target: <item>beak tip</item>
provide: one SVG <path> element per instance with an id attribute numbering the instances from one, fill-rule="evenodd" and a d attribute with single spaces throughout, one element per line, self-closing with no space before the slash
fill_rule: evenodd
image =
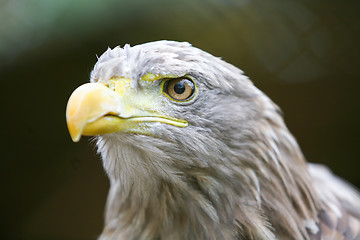
<path id="1" fill-rule="evenodd" d="M 74 125 L 75 124 L 71 124 L 68 120 L 67 124 L 68 122 L 68 130 L 71 138 L 73 142 L 79 142 L 82 134 L 82 128 Z"/>
<path id="2" fill-rule="evenodd" d="M 76 143 L 77 142 L 79 142 L 81 137 L 80 135 L 75 135 L 77 136 L 71 136 L 72 141 Z"/>

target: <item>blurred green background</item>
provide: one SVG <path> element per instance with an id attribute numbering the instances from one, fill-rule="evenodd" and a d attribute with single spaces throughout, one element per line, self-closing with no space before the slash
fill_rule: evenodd
<path id="1" fill-rule="evenodd" d="M 0 5 L 0 66 L 2 138 L 1 151 L 1 224 L 0 239 L 19 240 L 37 239 L 42 240 L 79 240 L 96 239 L 102 229 L 104 205 L 108 188 L 108 182 L 94 145 L 84 138 L 77 144 L 71 142 L 65 123 L 65 109 L 68 97 L 75 88 L 88 80 L 89 74 L 99 55 L 108 48 L 128 43 L 132 45 L 163 39 L 186 41 L 241 68 L 251 79 L 283 109 L 288 126 L 298 140 L 308 161 L 327 164 L 335 173 L 360 187 L 359 129 L 360 103 L 359 90 L 360 64 L 360 1 L 320 0 L 315 1 L 297 0 L 188 0 L 180 1 L 152 0 L 104 0 L 100 1 L 78 0 L 1 0 Z"/>

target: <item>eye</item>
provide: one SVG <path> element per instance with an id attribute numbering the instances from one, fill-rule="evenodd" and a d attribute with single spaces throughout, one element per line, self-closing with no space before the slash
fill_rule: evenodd
<path id="1" fill-rule="evenodd" d="M 193 97 L 195 90 L 195 85 L 193 81 L 187 78 L 177 78 L 175 79 L 171 79 L 165 82 L 164 86 L 163 91 L 173 99 L 176 100 L 181 101 L 185 101 L 189 100 Z"/>

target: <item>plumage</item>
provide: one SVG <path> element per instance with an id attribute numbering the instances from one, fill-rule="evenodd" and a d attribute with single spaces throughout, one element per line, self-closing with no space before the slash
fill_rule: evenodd
<path id="1" fill-rule="evenodd" d="M 122 239 L 241 239 L 279 240 L 283 239 L 360 240 L 360 194 L 352 187 L 335 176 L 323 166 L 306 163 L 298 144 L 285 125 L 279 108 L 246 77 L 240 69 L 189 44 L 170 41 L 159 41 L 140 45 L 110 48 L 99 58 L 91 74 L 90 82 L 103 85 L 90 85 L 105 94 L 110 89 L 118 95 L 112 97 L 110 107 L 91 96 L 91 102 L 95 104 L 97 118 L 88 117 L 76 126 L 79 109 L 84 109 L 84 104 L 70 99 L 67 112 L 69 129 L 73 136 L 102 134 L 95 137 L 99 153 L 111 184 L 106 207 L 105 226 L 99 240 Z M 188 101 L 177 101 L 164 90 L 167 80 L 184 78 L 195 83 L 196 88 Z M 111 132 L 104 123 L 93 126 L 100 118 L 112 123 Z M 115 130 L 114 117 L 125 126 L 121 131 Z M 132 120 L 140 121 L 128 127 Z M 110 116 L 113 120 L 105 120 Z"/>

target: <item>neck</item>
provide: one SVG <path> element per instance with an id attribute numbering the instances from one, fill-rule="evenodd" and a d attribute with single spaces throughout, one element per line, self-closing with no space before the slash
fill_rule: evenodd
<path id="1" fill-rule="evenodd" d="M 111 185 L 107 202 L 105 226 L 101 239 L 113 239 L 115 235 L 117 239 L 228 239 L 235 238 L 235 233 L 230 230 L 230 226 L 234 224 L 231 220 L 232 208 L 236 205 L 229 199 L 225 198 L 229 193 L 224 193 L 230 189 L 224 189 L 221 184 L 212 177 L 208 169 L 192 168 L 187 172 L 178 169 L 174 171 L 170 166 L 163 166 L 164 161 L 170 161 L 143 152 L 134 146 L 121 142 L 121 150 L 105 149 L 110 139 L 102 138 L 97 145 L 103 156 L 104 166 L 109 176 Z M 228 201 L 232 205 L 223 205 L 222 201 Z M 131 162 L 128 160 L 131 155 Z"/>
<path id="2" fill-rule="evenodd" d="M 306 166 L 294 139 L 286 130 L 276 132 L 285 136 L 274 136 L 270 130 L 259 133 L 259 139 L 266 139 L 270 142 L 263 142 L 255 148 L 244 150 L 244 155 L 240 156 L 245 163 L 241 165 L 232 165 L 231 159 L 236 158 L 239 162 L 239 156 L 217 156 L 210 160 L 216 164 L 209 166 L 174 167 L 169 163 L 179 160 L 165 158 L 166 154 L 155 148 L 145 152 L 141 150 L 141 144 L 149 147 L 149 142 L 138 141 L 139 145 L 135 146 L 127 143 L 125 135 L 115 144 L 107 144 L 115 138 L 101 138 L 98 143 L 99 150 L 102 154 L 105 168 L 109 176 L 111 184 L 106 210 L 105 228 L 100 240 L 115 239 L 263 239 L 269 240 L 290 238 L 297 235 L 297 239 L 304 239 L 305 231 L 304 222 L 313 219 L 313 205 L 311 192 L 308 188 L 307 179 L 297 175 L 307 174 Z M 297 159 L 293 166 L 283 165 L 289 157 Z M 261 155 L 264 163 L 257 163 L 253 161 Z M 287 143 L 277 142 L 273 139 L 287 139 Z M 230 165 L 226 166 L 226 161 L 219 161 L 219 158 L 226 158 Z M 277 238 L 273 233 L 274 227 L 278 233 Z M 277 222 L 285 222 L 284 226 L 279 226 Z M 261 151 L 271 153 L 265 156 Z M 273 161 L 268 167 L 265 163 Z M 152 147 L 157 144 L 152 142 Z"/>

